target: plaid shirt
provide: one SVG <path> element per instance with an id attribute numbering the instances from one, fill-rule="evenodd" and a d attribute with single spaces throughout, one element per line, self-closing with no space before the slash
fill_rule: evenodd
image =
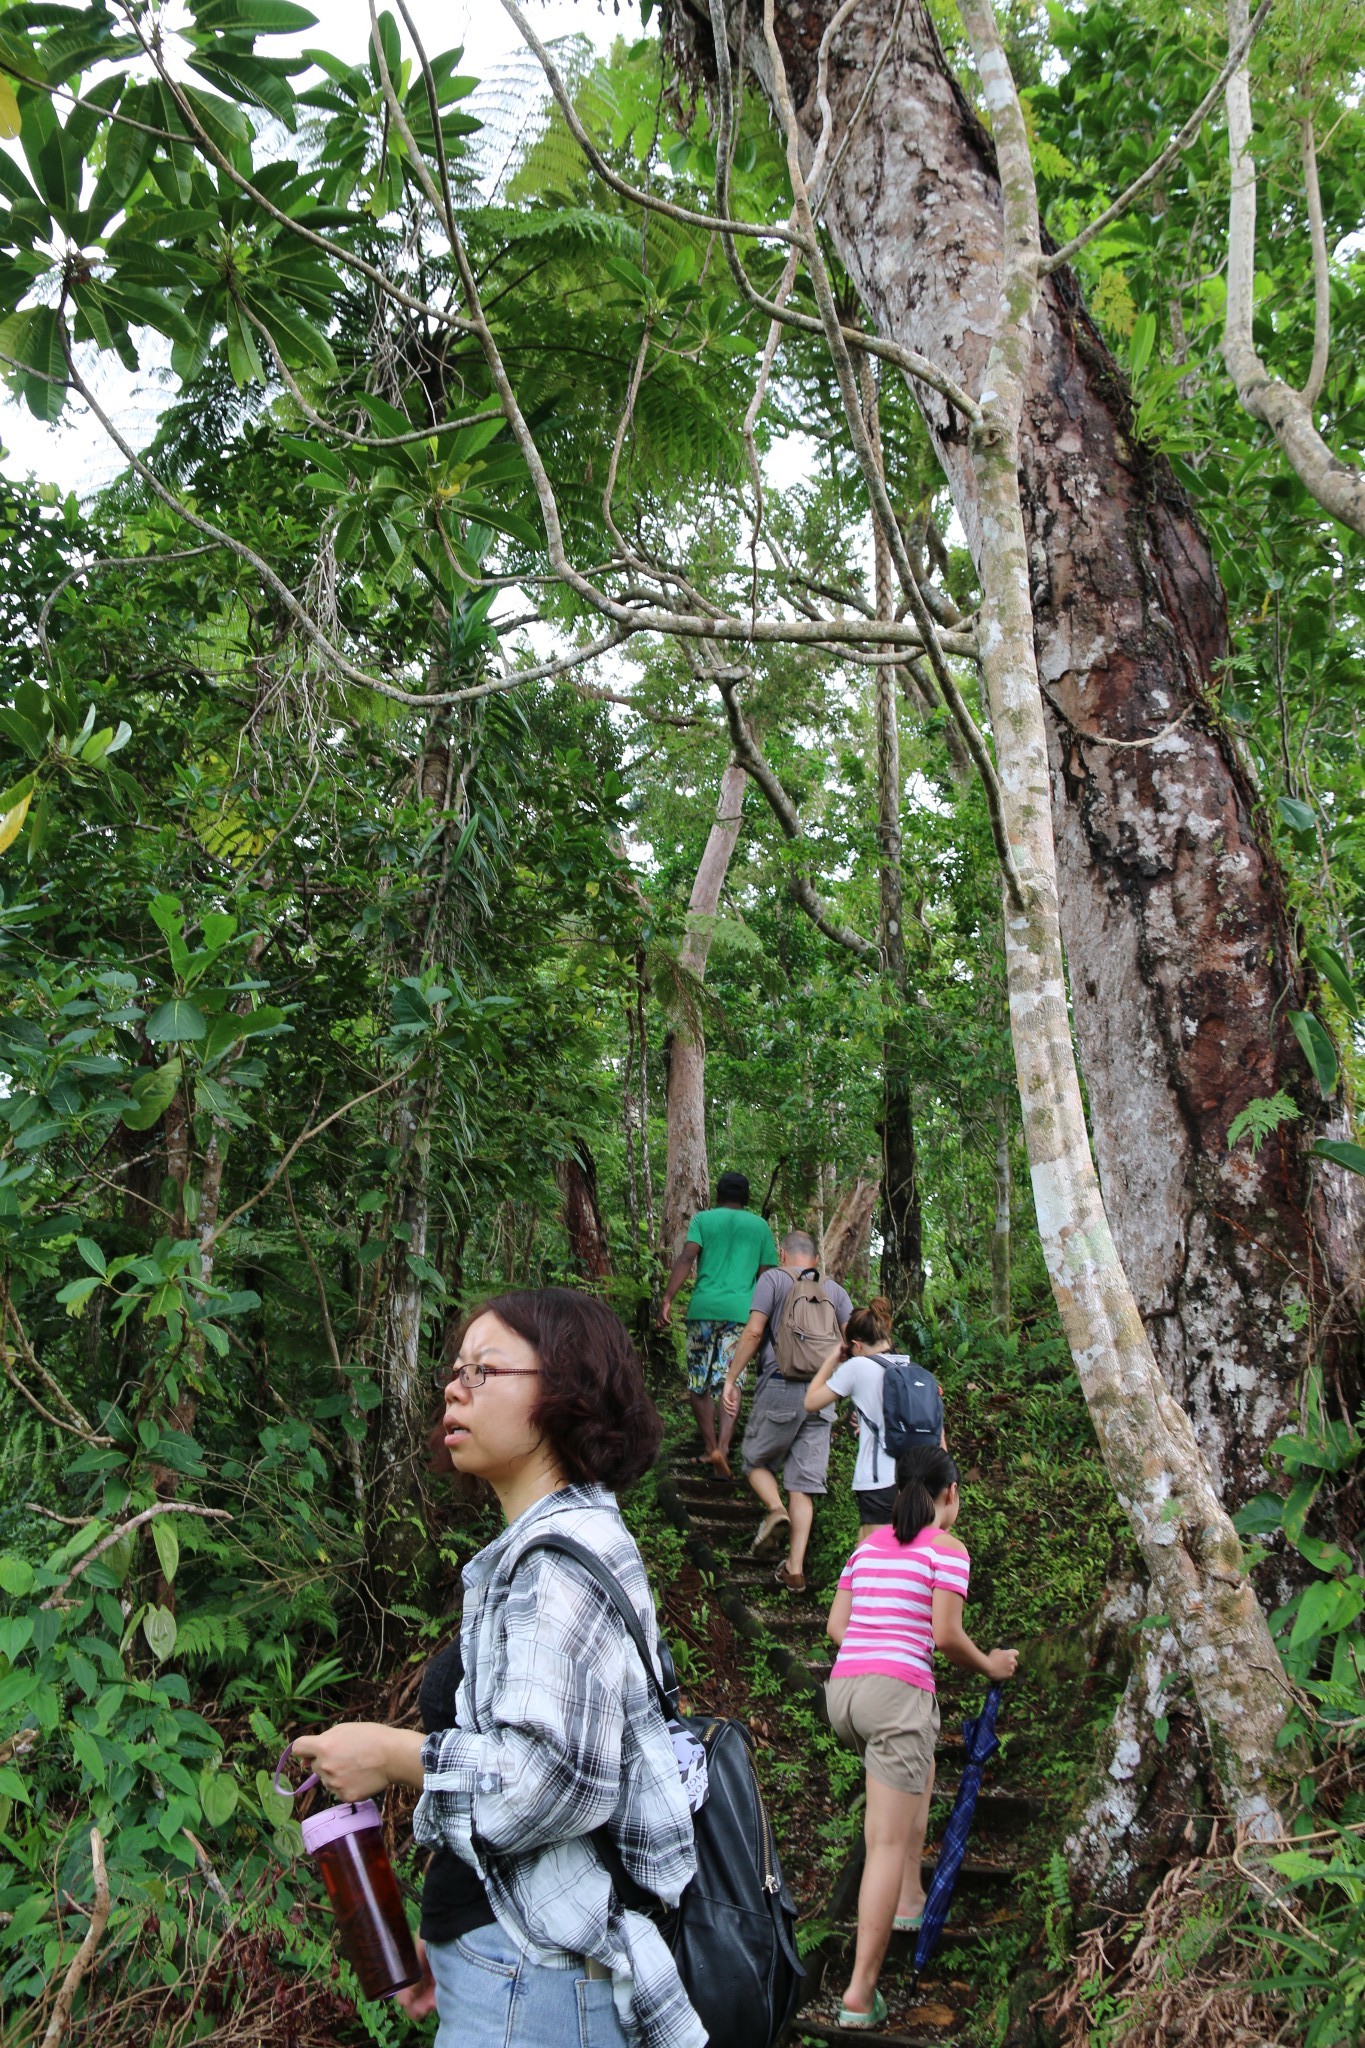
<path id="1" fill-rule="evenodd" d="M 565 1488 L 535 1503 L 465 1567 L 461 1643 L 465 1673 L 456 1701 L 457 1727 L 429 1735 L 423 1747 L 424 1790 L 413 1821 L 418 1842 L 448 1847 L 482 1874 L 497 1921 L 532 1962 L 559 1964 L 565 1955 L 590 1957 L 611 1970 L 617 2011 L 627 2032 L 647 2048 L 704 2048 L 706 2035 L 682 1987 L 671 1952 L 648 1916 L 622 1910 L 588 1834 L 607 1822 L 626 1869 L 636 1882 L 672 1907 L 696 1869 L 692 1825 L 670 1737 L 636 1654 L 605 1594 L 574 1559 L 538 1550 L 517 1566 L 530 1541 L 552 1529 L 581 1541 L 618 1578 L 636 1608 L 651 1646 L 658 1640 L 653 1606 L 641 1557 L 610 1493 L 592 1485 Z"/>

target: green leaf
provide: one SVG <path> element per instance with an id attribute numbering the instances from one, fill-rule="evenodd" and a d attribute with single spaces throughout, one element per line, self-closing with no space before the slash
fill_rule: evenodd
<path id="1" fill-rule="evenodd" d="M 1358 1580 L 1350 1584 L 1335 1579 L 1309 1585 L 1303 1593 L 1290 1638 L 1290 1650 L 1326 1634 L 1338 1634 L 1353 1622 L 1365 1606 L 1365 1581 Z"/>
<path id="2" fill-rule="evenodd" d="M 173 1653 L 177 1635 L 176 1617 L 168 1607 L 158 1605 L 148 1607 L 142 1618 L 142 1626 L 144 1635 L 153 1655 L 159 1663 L 163 1662 Z"/>
<path id="3" fill-rule="evenodd" d="M 1324 940 L 1314 939 L 1304 949 L 1304 956 L 1332 989 L 1352 1019 L 1361 1015 L 1361 1004 L 1349 972 L 1339 952 Z"/>
<path id="4" fill-rule="evenodd" d="M 270 330 L 285 362 L 310 364 L 321 369 L 330 377 L 338 375 L 338 365 L 330 343 L 320 327 L 273 294 L 268 305 L 253 305 L 252 309 Z"/>
<path id="5" fill-rule="evenodd" d="M 19 835 L 23 827 L 30 805 L 34 779 L 31 774 L 0 800 L 0 853 L 6 851 Z"/>
<path id="6" fill-rule="evenodd" d="M 68 1315 L 74 1317 L 79 1316 L 83 1311 L 86 1303 L 94 1292 L 104 1283 L 99 1275 L 89 1275 L 66 1284 L 58 1292 L 56 1298 L 65 1308 Z"/>
<path id="7" fill-rule="evenodd" d="M 1139 380 L 1151 354 L 1156 335 L 1156 321 L 1152 313 L 1141 313 L 1135 322 L 1129 344 L 1129 378 L 1135 383 Z"/>
<path id="8" fill-rule="evenodd" d="M 218 42 L 211 50 L 193 52 L 188 59 L 191 67 L 211 85 L 219 87 L 233 100 L 255 104 L 273 114 L 292 132 L 297 124 L 296 100 L 286 75 L 287 60 L 260 57 L 231 50 Z M 288 68 L 302 68 L 296 64 Z"/>
<path id="9" fill-rule="evenodd" d="M 93 1240 L 79 1235 L 76 1240 L 76 1248 L 87 1265 L 97 1274 L 103 1277 L 107 1270 L 105 1258 L 101 1249 Z"/>
<path id="10" fill-rule="evenodd" d="M 0 1589 L 14 1598 L 24 1598 L 31 1592 L 35 1577 L 33 1566 L 25 1559 L 8 1554 L 0 1554 Z"/>
<path id="11" fill-rule="evenodd" d="M 13 89 L 8 79 L 0 75 L 0 140 L 12 140 L 20 134 L 21 124 L 19 105 Z"/>
<path id="12" fill-rule="evenodd" d="M 161 891 L 150 899 L 148 910 L 153 922 L 168 940 L 181 938 L 183 934 L 183 916 L 180 903 L 176 897 Z"/>
<path id="13" fill-rule="evenodd" d="M 231 1819 L 238 1803 L 238 1788 L 235 1780 L 225 1771 L 205 1769 L 199 1778 L 199 1800 L 205 1820 L 212 1828 L 222 1828 Z"/>
<path id="14" fill-rule="evenodd" d="M 163 1575 L 169 1584 L 174 1581 L 180 1554 L 179 1538 L 171 1516 L 163 1514 L 154 1518 L 150 1524 L 152 1537 Z"/>
<path id="15" fill-rule="evenodd" d="M 182 1066 L 178 1057 L 173 1057 L 161 1067 L 140 1076 L 132 1085 L 132 1103 L 122 1111 L 122 1120 L 126 1128 L 134 1130 L 149 1130 L 164 1113 L 174 1096 L 181 1078 Z"/>
<path id="16" fill-rule="evenodd" d="M 31 1797 L 20 1772 L 12 1765 L 0 1766 L 0 1796 L 6 1799 L 17 1800 L 26 1805 L 31 1805 Z"/>
<path id="17" fill-rule="evenodd" d="M 0 1654 L 13 1663 L 26 1647 L 33 1634 L 33 1620 L 31 1616 L 10 1616 L 0 1620 Z"/>
<path id="18" fill-rule="evenodd" d="M 1281 1528 L 1284 1504 L 1280 1498 L 1267 1491 L 1263 1491 L 1242 1507 L 1233 1518 L 1233 1525 L 1239 1535 L 1246 1537 L 1271 1534 Z"/>
<path id="19" fill-rule="evenodd" d="M 95 1739 L 89 1732 L 77 1726 L 72 1726 L 69 1731 L 72 1749 L 77 1759 L 95 1784 L 104 1784 L 106 1769 L 105 1760 Z"/>
<path id="20" fill-rule="evenodd" d="M 1286 1015 L 1324 1098 L 1330 1098 L 1335 1091 L 1338 1075 L 1338 1063 L 1334 1045 L 1324 1026 L 1312 1013 L 1291 1009 Z"/>
<path id="21" fill-rule="evenodd" d="M 279 1824 L 291 1818 L 293 1795 L 291 1791 L 282 1794 L 275 1791 L 272 1776 L 268 1771 L 261 1769 L 255 1773 L 255 1786 L 263 1815 L 270 1824 Z"/>
<path id="22" fill-rule="evenodd" d="M 1365 1148 L 1348 1141 L 1325 1139 L 1319 1139 L 1313 1147 L 1314 1153 L 1339 1165 L 1356 1174 L 1365 1176 Z"/>
<path id="23" fill-rule="evenodd" d="M 207 0 L 192 9 L 197 26 L 204 29 L 225 30 L 243 29 L 255 34 L 291 34 L 316 26 L 318 18 L 302 6 L 292 4 L 292 0 Z"/>
<path id="24" fill-rule="evenodd" d="M 1297 799 L 1279 795 L 1276 801 L 1280 817 L 1293 831 L 1301 833 L 1314 833 L 1316 826 L 1316 815 L 1311 806 Z"/>
<path id="25" fill-rule="evenodd" d="M 1292 1099 L 1283 1091 L 1278 1091 L 1272 1098 L 1254 1098 L 1233 1119 L 1228 1129 L 1227 1146 L 1231 1151 L 1244 1135 L 1250 1134 L 1253 1158 L 1265 1139 L 1284 1123 L 1296 1120 L 1300 1113 Z"/>
<path id="26" fill-rule="evenodd" d="M 176 997 L 162 1004 L 153 1012 L 146 1025 L 146 1035 L 151 1042 L 183 1042 L 203 1039 L 207 1032 L 207 1023 L 202 1011 L 186 998 Z"/>
<path id="27" fill-rule="evenodd" d="M 1269 1860 L 1273 1868 L 1291 1884 L 1316 1883 L 1322 1876 L 1322 1865 L 1310 1852 L 1299 1850 L 1289 1850 L 1272 1855 Z"/>

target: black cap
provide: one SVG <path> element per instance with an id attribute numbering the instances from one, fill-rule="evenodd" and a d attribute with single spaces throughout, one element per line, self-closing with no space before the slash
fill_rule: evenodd
<path id="1" fill-rule="evenodd" d="M 717 1184 L 717 1201 L 723 1204 L 728 1203 L 748 1204 L 750 1195 L 750 1184 L 746 1174 L 733 1170 L 728 1170 L 721 1175 Z"/>

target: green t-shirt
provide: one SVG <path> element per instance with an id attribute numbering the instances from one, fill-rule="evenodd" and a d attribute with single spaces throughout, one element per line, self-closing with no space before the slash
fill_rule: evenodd
<path id="1" fill-rule="evenodd" d="M 762 1217 L 747 1209 L 721 1207 L 698 1212 L 693 1219 L 686 1240 L 701 1247 L 698 1276 L 688 1305 L 687 1321 L 708 1320 L 742 1323 L 747 1320 L 752 1292 L 760 1268 L 779 1264 L 771 1229 Z"/>

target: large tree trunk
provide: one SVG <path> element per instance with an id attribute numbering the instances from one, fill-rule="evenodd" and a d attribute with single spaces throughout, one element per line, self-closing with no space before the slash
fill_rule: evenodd
<path id="1" fill-rule="evenodd" d="M 1187 1408 L 1224 1498 L 1235 1503 L 1263 1485 L 1262 1453 L 1294 1413 L 1307 1349 L 1285 1310 L 1311 1303 L 1308 1343 L 1339 1351 L 1357 1343 L 1359 1201 L 1346 1176 L 1311 1159 L 1312 1141 L 1329 1127 L 1284 1014 L 1301 1000 L 1280 884 L 1235 747 L 1208 712 L 1205 694 L 1229 648 L 1223 597 L 1207 545 L 1165 463 L 1133 444 L 1127 387 L 1064 272 L 1043 286 L 1021 425 L 1020 462 L 1039 668 L 1048 720 L 1062 925 L 1098 1166 L 1112 1228 L 1166 1382 Z M 938 362 L 967 390 L 979 390 L 1000 308 L 1001 195 L 992 145 L 952 78 L 925 6 L 909 0 L 895 45 L 849 135 L 854 110 L 891 27 L 896 0 L 871 0 L 844 23 L 834 42 L 828 86 L 836 136 L 846 138 L 823 218 L 878 331 Z M 805 131 L 816 132 L 815 54 L 837 0 L 776 0 L 777 31 Z M 966 426 L 927 390 L 921 403 L 977 562 L 983 543 L 976 481 Z M 1288 1086 L 1306 1113 L 1271 1136 L 1257 1156 L 1226 1144 L 1229 1122 L 1249 1101 Z M 748 54 L 766 90 L 770 80 L 751 8 Z M 1349 1401 L 1358 1383 L 1353 1364 L 1340 1375 Z"/>
<path id="2" fill-rule="evenodd" d="M 865 1282 L 867 1253 L 873 1215 L 877 1204 L 878 1181 L 872 1177 L 873 1161 L 868 1161 L 868 1171 L 861 1175 L 841 1194 L 821 1240 L 820 1265 L 825 1276 L 841 1284 Z"/>
<path id="3" fill-rule="evenodd" d="M 677 1256 L 694 1212 L 709 1205 L 709 1186 L 705 1110 L 705 1042 L 698 1018 L 678 1015 L 666 1045 L 666 1113 L 667 1147 L 661 1231 L 664 1257 L 670 1262 Z M 691 893 L 685 932 L 678 964 L 696 981 L 704 980 L 713 929 L 727 870 L 741 829 L 746 770 L 733 760 L 723 774 L 715 817 Z"/>
<path id="4" fill-rule="evenodd" d="M 568 1153 L 555 1165 L 555 1177 L 563 1199 L 565 1228 L 574 1265 L 582 1277 L 589 1280 L 601 1280 L 611 1276 L 611 1263 L 609 1241 L 599 1206 L 596 1164 L 592 1153 L 584 1140 L 575 1138 Z"/>

